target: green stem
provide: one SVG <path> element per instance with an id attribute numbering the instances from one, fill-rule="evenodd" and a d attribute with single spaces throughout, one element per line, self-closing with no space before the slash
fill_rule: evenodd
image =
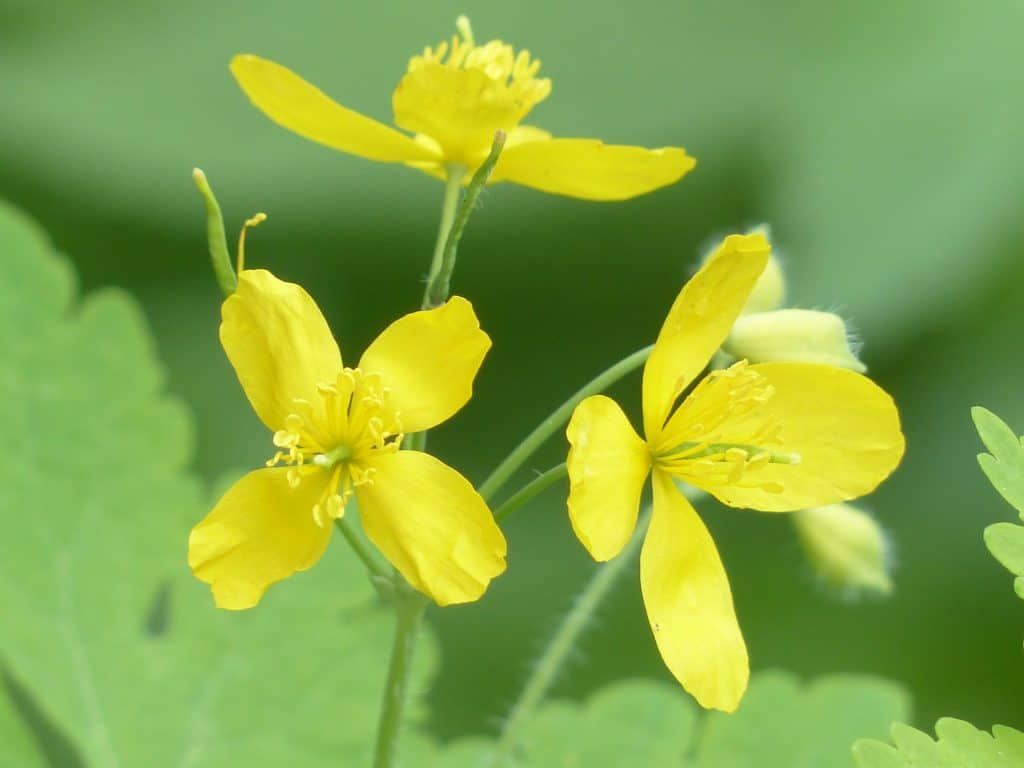
<path id="1" fill-rule="evenodd" d="M 494 516 L 497 522 L 501 522 L 507 517 L 534 498 L 554 483 L 568 475 L 567 464 L 563 463 L 550 469 L 538 476 L 510 497 L 495 511 Z"/>
<path id="2" fill-rule="evenodd" d="M 204 200 L 207 216 L 207 233 L 208 247 L 214 272 L 219 285 L 225 298 L 234 293 L 237 287 L 237 280 L 228 248 L 221 210 L 204 173 L 200 168 L 194 168 L 192 174 L 193 180 Z"/>
<path id="3" fill-rule="evenodd" d="M 374 579 L 391 579 L 391 573 L 380 561 L 362 537 L 356 531 L 346 517 L 342 517 L 335 520 L 335 525 L 344 536 L 352 549 L 365 566 Z"/>
<path id="4" fill-rule="evenodd" d="M 468 221 L 476 206 L 477 201 L 495 166 L 506 141 L 507 135 L 504 131 L 498 130 L 495 135 L 489 155 L 476 171 L 466 189 L 456 216 L 446 239 L 442 254 L 441 263 L 437 271 L 436 278 L 429 282 L 424 301 L 424 308 L 440 306 L 449 298 L 451 279 L 454 270 L 459 242 Z"/>
<path id="5" fill-rule="evenodd" d="M 427 602 L 424 598 L 403 583 L 396 583 L 394 603 L 396 611 L 396 621 L 392 651 L 378 728 L 373 764 L 373 768 L 393 768 L 397 765 L 398 747 L 416 639 Z M 396 581 L 402 578 L 396 574 Z"/>
<path id="6" fill-rule="evenodd" d="M 425 289 L 421 305 L 422 310 L 431 308 L 430 299 L 434 284 L 437 280 L 443 264 L 445 248 L 457 213 L 462 180 L 467 172 L 463 166 L 451 165 L 447 167 L 447 178 L 438 233 Z"/>
<path id="7" fill-rule="evenodd" d="M 537 449 L 559 429 L 567 423 L 575 407 L 587 397 L 601 392 L 624 376 L 640 367 L 645 362 L 654 346 L 650 345 L 635 352 L 604 371 L 575 393 L 537 426 L 492 472 L 479 488 L 479 494 L 488 501 L 534 453 Z"/>
<path id="8" fill-rule="evenodd" d="M 491 762 L 492 768 L 500 768 L 511 755 L 518 744 L 521 730 L 543 699 L 566 662 L 575 650 L 579 639 L 590 623 L 596 609 L 607 595 L 619 576 L 632 562 L 641 545 L 650 520 L 651 512 L 649 507 L 643 514 L 630 540 L 616 557 L 597 568 L 586 586 L 546 647 L 518 699 L 513 706 L 499 736 Z"/>

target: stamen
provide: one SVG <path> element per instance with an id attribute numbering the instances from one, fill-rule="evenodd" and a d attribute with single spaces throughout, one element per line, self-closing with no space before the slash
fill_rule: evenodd
<path id="1" fill-rule="evenodd" d="M 244 270 L 245 259 L 244 258 L 244 249 L 246 233 L 249 228 L 253 228 L 257 226 L 267 219 L 267 215 L 263 212 L 259 212 L 245 221 L 240 232 L 237 253 L 237 258 L 236 273 L 239 274 Z"/>
<path id="2" fill-rule="evenodd" d="M 470 46 L 475 46 L 474 39 L 470 21 L 466 15 L 460 15 L 456 20 L 455 24 L 458 33 L 464 42 Z"/>

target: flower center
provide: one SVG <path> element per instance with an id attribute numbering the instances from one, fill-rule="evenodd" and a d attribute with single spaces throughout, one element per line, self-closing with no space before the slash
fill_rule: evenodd
<path id="1" fill-rule="evenodd" d="M 496 130 L 512 131 L 532 108 L 551 93 L 550 79 L 537 77 L 541 64 L 526 51 L 518 51 L 498 39 L 476 46 L 468 21 L 461 17 L 457 24 L 458 34 L 434 47 L 426 47 L 421 54 L 410 59 L 407 72 L 395 92 L 392 101 L 396 125 L 414 134 L 417 141 L 437 152 L 442 160 L 410 164 L 445 176 L 444 166 L 459 165 L 473 172 L 489 153 Z"/>
<path id="2" fill-rule="evenodd" d="M 776 494 L 784 489 L 777 477 L 766 478 L 758 471 L 770 464 L 795 465 L 801 463 L 799 454 L 783 451 L 782 426 L 778 419 L 761 408 L 772 397 L 774 389 L 762 375 L 750 369 L 744 360 L 727 369 L 713 371 L 699 383 L 671 417 L 665 431 L 669 445 L 655 453 L 655 462 L 673 475 L 702 484 L 756 487 Z"/>
<path id="3" fill-rule="evenodd" d="M 450 69 L 475 70 L 484 74 L 492 81 L 506 85 L 516 100 L 529 103 L 527 110 L 550 94 L 551 84 L 549 78 L 536 78 L 542 63 L 533 58 L 527 50 L 516 52 L 513 47 L 498 40 L 492 40 L 481 46 L 476 45 L 468 19 L 463 16 L 456 21 L 458 34 L 453 35 L 450 42 L 442 42 L 435 48 L 427 46 L 421 55 L 411 57 L 408 72 L 420 70 L 431 64 L 438 64 Z"/>
<path id="4" fill-rule="evenodd" d="M 308 476 L 321 472 L 329 472 L 328 482 L 311 512 L 320 526 L 343 515 L 345 506 L 357 487 L 373 482 L 374 469 L 364 464 L 375 452 L 391 452 L 399 450 L 403 437 L 399 414 L 390 403 L 390 391 L 382 385 L 379 374 L 365 372 L 358 368 L 344 368 L 333 382 L 321 382 L 316 385 L 317 401 L 293 400 L 295 410 L 286 417 L 284 427 L 273 434 L 273 441 L 278 450 L 266 465 L 289 464 L 288 483 L 294 489 Z"/>

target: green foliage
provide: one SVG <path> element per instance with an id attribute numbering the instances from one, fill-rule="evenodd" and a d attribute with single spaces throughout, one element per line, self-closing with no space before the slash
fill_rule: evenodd
<path id="1" fill-rule="evenodd" d="M 523 733 L 522 752 L 514 768 L 573 768 L 584 765 L 605 768 L 798 768 L 824 768 L 849 764 L 849 743 L 864 733 L 884 734 L 893 720 L 908 716 L 908 697 L 894 684 L 866 677 L 831 676 L 805 686 L 783 672 L 757 675 L 736 714 L 704 713 L 674 685 L 649 681 L 624 681 L 599 690 L 586 703 L 550 702 L 543 706 Z M 487 764 L 492 747 L 483 740 L 475 739 L 452 744 L 429 764 L 450 768 L 478 768 Z"/>
<path id="2" fill-rule="evenodd" d="M 1024 516 L 1024 437 L 1019 437 L 1004 422 L 991 412 L 981 407 L 974 407 L 971 412 L 980 437 L 990 452 L 977 455 L 979 464 L 997 491 Z M 1015 582 L 1015 591 L 1024 599 L 1024 526 L 1003 522 L 986 527 L 984 536 L 986 544 L 996 559 L 1018 577 Z"/>
<path id="3" fill-rule="evenodd" d="M 0 466 L 0 650 L 6 695 L 0 701 L 0 763 L 27 768 L 42 764 L 40 750 L 51 764 L 94 767 L 187 765 L 192 768 L 266 765 L 321 766 L 343 753 L 355 765 L 367 763 L 387 660 L 391 618 L 380 608 L 359 564 L 339 543 L 315 569 L 272 591 L 258 610 L 234 615 L 216 610 L 205 586 L 194 581 L 185 563 L 188 529 L 207 510 L 200 487 L 185 471 L 191 448 L 190 422 L 182 408 L 166 395 L 141 314 L 130 297 L 116 291 L 101 291 L 77 303 L 70 271 L 40 232 L 14 210 L 0 206 L 0 420 L 4 423 L 11 455 Z M 421 652 L 424 673 L 434 665 L 429 646 Z"/>
<path id="4" fill-rule="evenodd" d="M 1024 733 L 1004 726 L 994 726 L 991 735 L 977 729 L 965 722 L 945 717 L 936 724 L 936 740 L 908 726 L 898 724 L 893 727 L 891 735 L 894 746 L 872 740 L 859 741 L 854 746 L 855 761 L 860 768 L 1024 768 Z"/>

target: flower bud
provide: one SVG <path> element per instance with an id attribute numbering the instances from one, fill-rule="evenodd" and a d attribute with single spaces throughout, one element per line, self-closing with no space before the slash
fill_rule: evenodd
<path id="1" fill-rule="evenodd" d="M 867 369 L 854 353 L 844 320 L 834 313 L 800 309 L 784 309 L 739 316 L 723 348 L 736 358 L 746 359 L 753 363 L 768 362 L 812 362 L 841 367 L 864 373 Z"/>
<path id="2" fill-rule="evenodd" d="M 888 594 L 893 589 L 889 574 L 890 561 L 888 540 L 878 523 L 869 515 L 855 506 L 841 503 L 795 512 L 791 517 L 806 555 L 820 577 L 833 586 L 853 590 L 863 589 Z"/>
<path id="3" fill-rule="evenodd" d="M 769 258 L 766 266 L 754 287 L 742 311 L 742 315 L 766 312 L 779 308 L 785 299 L 786 289 L 784 273 L 778 259 L 773 254 Z"/>

